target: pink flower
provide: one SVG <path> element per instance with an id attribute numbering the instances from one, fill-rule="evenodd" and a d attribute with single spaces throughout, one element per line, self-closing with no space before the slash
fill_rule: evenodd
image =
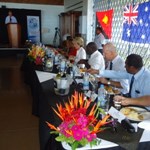
<path id="1" fill-rule="evenodd" d="M 81 132 L 83 132 L 82 128 L 79 127 L 81 126 L 75 125 L 72 127 L 73 138 L 78 141 L 80 141 L 83 137 L 83 133 Z"/>
<path id="2" fill-rule="evenodd" d="M 87 126 L 88 122 L 88 120 L 86 116 L 82 114 L 80 114 L 80 116 L 77 121 L 79 125 L 81 125 L 83 128 Z"/>
<path id="3" fill-rule="evenodd" d="M 88 134 L 86 137 L 86 139 L 90 142 L 97 137 L 96 134 Z"/>
<path id="4" fill-rule="evenodd" d="M 65 122 L 67 121 L 63 122 L 62 122 L 59 127 L 60 131 L 60 133 L 66 136 L 66 137 L 70 137 L 71 135 L 66 132 L 67 131 L 71 129 L 69 127 L 71 123 L 69 122 Z"/>
<path id="5" fill-rule="evenodd" d="M 89 132 L 88 128 L 83 128 L 82 126 L 78 125 L 74 125 L 72 128 L 72 130 L 73 136 L 75 140 L 80 141 L 81 139 L 86 137 L 89 133 Z"/>

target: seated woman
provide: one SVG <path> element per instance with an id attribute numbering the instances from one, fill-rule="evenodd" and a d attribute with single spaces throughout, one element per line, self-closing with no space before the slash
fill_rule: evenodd
<path id="1" fill-rule="evenodd" d="M 68 40 L 63 41 L 62 45 L 63 49 L 63 55 L 68 58 L 71 57 L 75 57 L 77 52 L 77 50 L 74 46 L 73 44 L 73 40 L 71 36 L 70 36 L 66 39 Z"/>
<path id="2" fill-rule="evenodd" d="M 77 52 L 77 50 L 74 46 L 73 43 L 73 39 L 72 38 L 68 39 L 67 45 L 68 49 L 68 55 L 67 53 L 68 57 L 72 56 L 76 56 Z"/>
<path id="3" fill-rule="evenodd" d="M 84 48 L 83 49 L 84 42 L 83 38 L 79 37 L 75 37 L 73 40 L 73 44 L 75 48 L 76 49 L 77 49 L 76 55 L 75 58 L 75 63 L 77 63 L 82 59 L 86 59 L 86 52 Z M 82 68 L 84 68 L 84 64 L 83 64 L 79 66 Z"/>

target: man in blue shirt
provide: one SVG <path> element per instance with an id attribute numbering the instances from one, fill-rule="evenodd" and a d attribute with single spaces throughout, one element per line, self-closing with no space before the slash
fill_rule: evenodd
<path id="1" fill-rule="evenodd" d="M 125 79 L 129 79 L 130 88 L 129 93 L 132 98 L 135 98 L 146 95 L 150 95 L 150 85 L 149 87 L 150 79 L 150 71 L 147 69 L 143 67 L 143 61 L 141 56 L 136 54 L 132 54 L 128 56 L 125 62 L 125 65 L 126 71 L 121 71 L 103 70 L 99 70 L 89 69 L 88 72 L 92 74 L 99 74 L 104 77 L 111 78 Z M 132 78 L 132 83 L 131 81 Z"/>

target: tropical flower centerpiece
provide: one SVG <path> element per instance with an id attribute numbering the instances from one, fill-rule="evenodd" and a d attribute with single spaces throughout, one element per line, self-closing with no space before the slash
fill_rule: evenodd
<path id="1" fill-rule="evenodd" d="M 37 45 L 32 45 L 31 49 L 29 49 L 28 57 L 30 60 L 31 61 L 35 62 L 36 65 L 41 65 L 42 63 L 42 59 L 43 59 L 45 55 L 45 51 L 44 47 Z"/>
<path id="2" fill-rule="evenodd" d="M 56 127 L 48 122 L 46 122 L 50 129 L 55 130 L 50 132 L 52 134 L 59 134 L 56 138 L 57 141 L 61 142 L 65 142 L 69 144 L 71 146 L 72 150 L 74 150 L 79 146 L 84 146 L 88 144 L 90 144 L 91 147 L 100 143 L 100 141 L 97 137 L 96 133 L 103 131 L 103 130 L 107 128 L 103 126 L 111 122 L 111 121 L 106 122 L 109 117 L 109 115 L 107 115 L 101 120 L 98 119 L 99 114 L 98 109 L 98 107 L 95 103 L 92 107 L 91 104 L 91 100 L 84 100 L 84 98 L 83 94 L 79 94 L 78 92 L 75 92 L 69 100 L 68 102 L 64 103 L 64 107 L 60 104 L 56 104 L 57 108 L 57 110 L 53 108 L 54 111 L 59 117 L 62 121 L 60 125 Z"/>

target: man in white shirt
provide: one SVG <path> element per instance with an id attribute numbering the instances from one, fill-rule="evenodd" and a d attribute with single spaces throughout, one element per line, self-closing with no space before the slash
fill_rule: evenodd
<path id="1" fill-rule="evenodd" d="M 92 42 L 88 43 L 86 47 L 86 52 L 88 56 L 89 54 L 90 58 L 87 60 L 85 60 L 83 59 L 78 62 L 80 64 L 85 64 L 86 68 L 99 69 L 103 69 L 105 68 L 105 64 L 104 59 L 101 53 L 97 50 L 97 46 L 96 43 Z"/>
<path id="2" fill-rule="evenodd" d="M 130 90 L 129 91 L 130 97 L 135 98 L 147 95 L 150 95 L 150 88 L 148 83 L 150 83 L 150 71 L 147 69 L 143 67 L 143 61 L 141 56 L 136 54 L 131 54 L 126 58 L 125 65 L 126 71 L 122 71 L 104 70 L 99 70 L 89 69 L 88 72 L 90 72 L 92 74 L 99 74 L 104 77 L 110 78 L 125 79 L 129 79 L 130 86 Z M 132 80 L 133 79 L 135 80 Z"/>
<path id="3" fill-rule="evenodd" d="M 102 33 L 102 28 L 101 27 L 97 27 L 96 30 L 96 35 L 94 41 L 96 43 L 99 53 L 100 51 L 103 55 L 103 45 L 102 44 L 104 43 L 105 39 L 104 35 Z"/>
<path id="4" fill-rule="evenodd" d="M 103 48 L 103 55 L 105 59 L 108 63 L 108 67 L 107 65 L 106 70 L 123 71 L 127 70 L 125 68 L 125 63 L 123 59 L 117 54 L 116 48 L 113 44 L 109 42 L 110 43 L 105 44 Z M 127 94 L 129 91 L 129 83 L 128 79 L 109 79 L 109 80 L 103 77 L 99 78 L 99 80 L 101 83 L 110 85 L 115 87 L 119 89 L 119 91 L 123 94 Z"/>
<path id="5" fill-rule="evenodd" d="M 17 19 L 13 16 L 12 11 L 10 11 L 9 10 L 8 15 L 5 20 L 5 24 L 12 23 L 17 23 Z"/>

